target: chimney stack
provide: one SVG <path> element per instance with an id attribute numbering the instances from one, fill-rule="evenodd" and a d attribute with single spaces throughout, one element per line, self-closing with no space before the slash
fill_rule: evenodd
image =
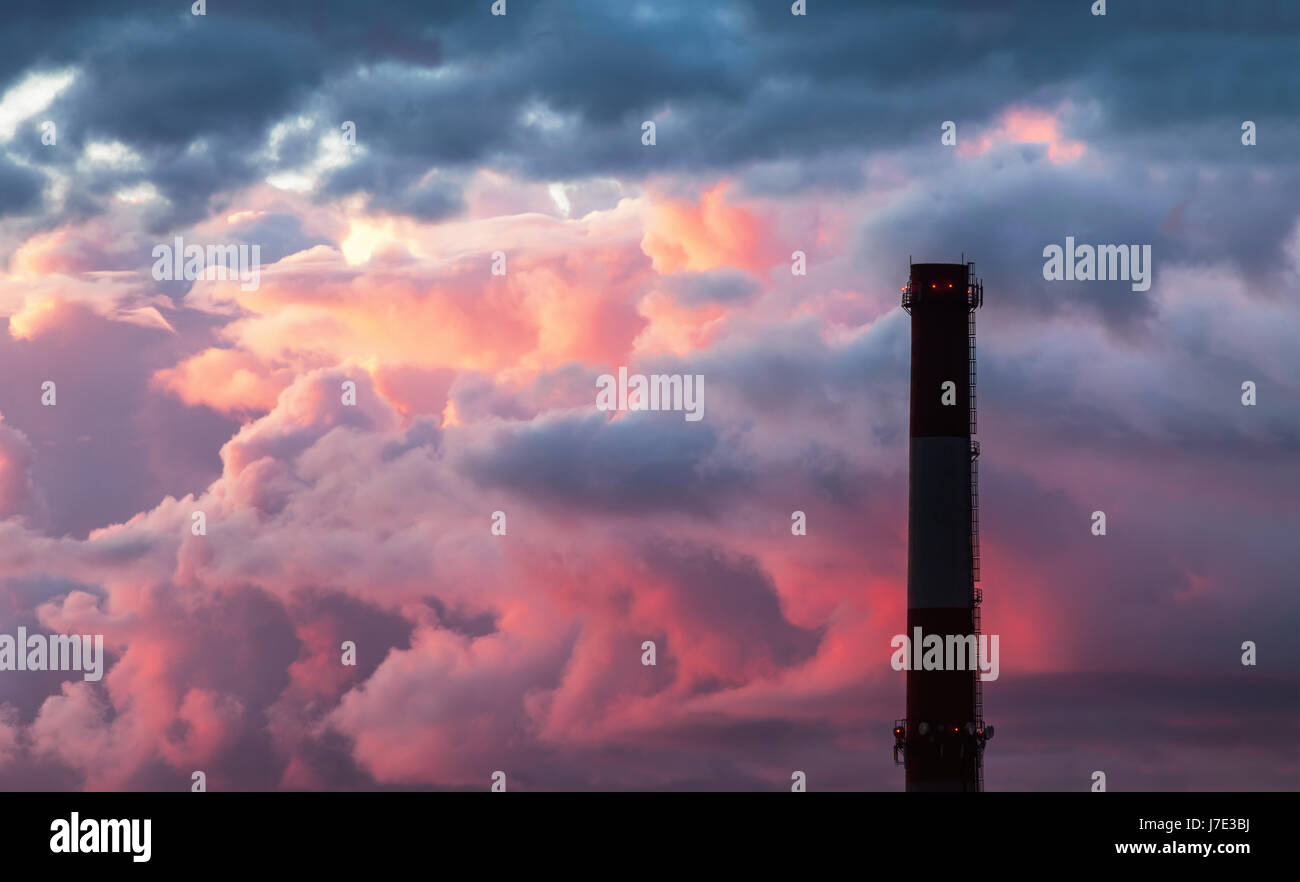
<path id="1" fill-rule="evenodd" d="M 975 311 L 982 303 L 982 283 L 974 277 L 974 264 L 912 264 L 901 304 L 912 317 L 907 609 L 908 667 L 906 678 L 906 719 L 895 721 L 895 760 L 902 753 L 907 791 L 979 791 L 983 789 L 982 758 L 984 745 L 994 732 L 982 720 L 981 682 L 974 651 L 963 669 L 922 670 L 910 660 L 922 656 L 917 641 L 935 634 L 947 649 L 950 637 L 977 645 L 980 621 L 977 462 L 975 391 Z"/>

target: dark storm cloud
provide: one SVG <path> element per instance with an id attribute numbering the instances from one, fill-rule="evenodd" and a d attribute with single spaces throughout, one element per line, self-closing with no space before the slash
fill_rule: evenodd
<path id="1" fill-rule="evenodd" d="M 434 220 L 456 210 L 460 202 L 447 183 L 412 194 L 411 187 L 430 168 L 489 164 L 538 178 L 726 169 L 753 162 L 912 145 L 933 150 L 941 120 L 978 125 L 1012 102 L 1053 105 L 1065 99 L 1100 102 L 1101 118 L 1083 126 L 1091 144 L 1112 141 L 1148 156 L 1210 157 L 1225 163 L 1291 163 L 1300 75 L 1292 60 L 1297 22 L 1282 3 L 1241 3 L 1224 12 L 1174 1 L 1111 10 L 1105 18 L 1026 0 L 993 4 L 818 2 L 806 17 L 791 16 L 785 2 L 613 4 L 591 0 L 513 5 L 508 16 L 492 17 L 484 3 L 221 3 L 195 18 L 182 3 L 87 4 L 55 14 L 49 4 L 17 4 L 8 13 L 0 80 L 9 85 L 25 71 L 75 65 L 82 77 L 46 114 L 63 122 L 60 149 L 27 154 L 68 170 L 87 139 L 117 138 L 137 149 L 149 162 L 146 174 L 173 204 L 154 219 L 158 230 L 200 218 L 213 195 L 257 179 L 277 162 L 259 158 L 271 124 L 304 112 L 315 119 L 309 135 L 296 134 L 278 164 L 312 153 L 317 136 L 349 118 L 383 174 L 341 172 L 324 195 L 367 186 L 380 208 Z M 1240 150 L 1238 125 L 1249 117 L 1263 132 L 1254 153 Z M 826 184 L 858 185 L 852 161 L 824 169 Z M 640 123 L 655 117 L 660 126 L 658 147 L 640 146 Z M 790 172 L 770 169 L 759 189 L 790 187 Z"/>
<path id="2" fill-rule="evenodd" d="M 12 163 L 0 158 L 0 217 L 24 214 L 37 205 L 45 180 L 40 174 Z"/>
<path id="3" fill-rule="evenodd" d="M 737 270 L 724 269 L 705 273 L 684 272 L 660 277 L 659 285 L 681 303 L 691 306 L 698 306 L 709 303 L 734 304 L 748 301 L 761 290 L 761 286 L 752 276 Z"/>
<path id="4" fill-rule="evenodd" d="M 524 426 L 503 431 L 490 448 L 465 453 L 465 464 L 474 480 L 484 486 L 505 487 L 552 504 L 627 513 L 673 510 L 708 512 L 717 510 L 755 478 L 744 467 L 714 458 L 720 440 L 704 422 L 685 422 L 681 412 L 635 412 L 612 422 L 603 414 L 546 417 Z"/>

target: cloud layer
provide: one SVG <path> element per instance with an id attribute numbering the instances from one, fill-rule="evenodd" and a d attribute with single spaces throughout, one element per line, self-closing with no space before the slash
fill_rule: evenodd
<path id="1" fill-rule="evenodd" d="M 900 789 L 889 724 L 903 712 L 903 679 L 888 662 L 905 614 L 909 320 L 897 304 L 905 260 L 978 259 L 987 299 L 978 316 L 984 625 L 1002 638 L 1001 678 L 985 688 L 989 789 L 1083 789 L 1101 768 L 1113 789 L 1297 789 L 1297 497 L 1300 241 L 1293 19 L 1249 7 L 1225 23 L 1179 5 L 1062 23 L 1039 4 L 870 6 L 821 2 L 801 18 L 782 4 L 517 4 L 495 19 L 484 4 L 386 4 L 358 18 L 344 6 L 226 3 L 197 18 L 180 4 L 138 2 L 56 16 L 42 4 L 15 8 L 0 53 L 0 313 L 0 630 L 104 634 L 107 675 L 0 671 L 0 788 L 181 789 L 202 769 L 212 789 L 485 788 L 500 768 L 516 789 L 784 789 L 797 768 L 816 789 Z M 1065 240 L 1152 244 L 1155 284 L 1043 281 L 1041 250 Z M 703 375 L 706 417 L 596 409 L 596 377 L 617 371 Z M 154 280 L 151 249 L 174 239 L 261 247 L 261 282 Z M 1242 120 L 1257 123 L 1258 145 L 1241 145 Z M 1240 664 L 1243 641 L 1258 645 L 1258 665 Z M 1107 512 L 1107 536 L 1089 532 L 1095 510 Z M 641 145 L 644 120 L 656 121 L 656 146 Z M 943 121 L 956 122 L 957 145 L 940 143 Z"/>

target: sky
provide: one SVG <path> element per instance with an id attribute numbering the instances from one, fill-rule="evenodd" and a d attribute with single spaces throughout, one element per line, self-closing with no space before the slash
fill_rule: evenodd
<path id="1" fill-rule="evenodd" d="M 0 47 L 0 633 L 103 634 L 103 679 L 66 671 L 0 671 L 0 790 L 186 790 L 199 770 L 210 790 L 487 789 L 502 770 L 512 790 L 786 790 L 798 770 L 811 790 L 902 790 L 891 725 L 904 714 L 904 674 L 891 669 L 891 638 L 905 629 L 910 321 L 898 304 L 909 262 L 974 260 L 986 293 L 977 317 L 983 627 L 1000 638 L 1000 678 L 984 685 L 988 790 L 1088 790 L 1101 770 L 1110 790 L 1300 790 L 1300 305 L 1300 22 L 1291 3 L 1114 2 L 1098 16 L 1087 0 L 875 3 L 736 0 L 508 0 L 505 16 L 473 2 L 206 2 L 124 2 L 7 3 Z M 704 377 L 703 416 L 597 408 L 597 378 L 618 371 Z M 1045 280 L 1044 248 L 1076 243 L 1150 245 L 1152 282 Z M 155 248 L 183 242 L 258 247 L 260 281 L 156 278 Z"/>

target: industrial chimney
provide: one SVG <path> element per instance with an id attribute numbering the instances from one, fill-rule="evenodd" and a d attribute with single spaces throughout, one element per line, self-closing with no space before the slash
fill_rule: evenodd
<path id="1" fill-rule="evenodd" d="M 902 307 L 912 316 L 907 611 L 907 639 L 915 643 L 920 635 L 937 635 L 947 644 L 961 641 L 968 647 L 977 644 L 980 624 L 977 462 L 979 446 L 972 436 L 976 433 L 975 311 L 982 303 L 982 284 L 974 275 L 974 263 L 944 264 L 911 264 L 909 283 L 903 290 Z M 895 761 L 902 753 L 907 791 L 982 791 L 984 742 L 994 734 L 982 721 L 981 683 L 975 663 L 961 669 L 922 669 L 910 664 L 906 676 L 906 718 L 895 722 Z"/>

